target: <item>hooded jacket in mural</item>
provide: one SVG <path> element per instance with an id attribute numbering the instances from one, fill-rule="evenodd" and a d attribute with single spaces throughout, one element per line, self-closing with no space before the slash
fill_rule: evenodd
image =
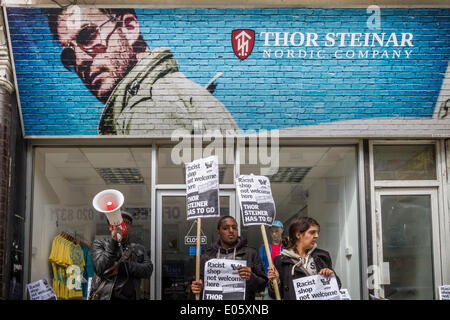
<path id="1" fill-rule="evenodd" d="M 201 255 L 201 265 L 200 276 L 203 281 L 204 277 L 204 267 L 206 262 L 211 259 L 220 259 L 243 260 L 247 260 L 247 267 L 251 267 L 252 273 L 250 279 L 246 281 L 246 285 L 245 300 L 254 300 L 257 292 L 264 291 L 268 280 L 265 274 L 260 257 L 256 249 L 246 246 L 246 241 L 238 237 L 238 241 L 235 248 L 225 249 L 220 246 L 220 240 L 213 244 L 211 248 Z"/>
<path id="2" fill-rule="evenodd" d="M 186 78 L 184 74 L 179 71 L 177 62 L 168 48 L 157 48 L 141 59 L 114 89 L 105 105 L 99 124 L 98 131 L 100 135 L 170 135 L 174 129 L 186 129 L 190 133 L 194 130 L 219 130 L 223 131 L 238 128 L 233 118 L 224 105 L 220 102 L 207 90 L 196 83 Z"/>
<path id="3" fill-rule="evenodd" d="M 309 250 L 305 258 L 303 258 L 292 250 L 288 249 L 284 249 L 281 254 L 281 255 L 274 258 L 274 265 L 278 272 L 280 280 L 279 287 L 280 296 L 282 300 L 296 300 L 295 290 L 293 284 L 293 280 L 298 278 L 316 275 L 320 272 L 321 269 L 326 268 L 333 270 L 332 265 L 332 261 L 330 255 L 327 251 L 318 248 L 316 243 L 313 248 Z M 272 286 L 269 284 L 269 295 L 273 298 L 275 298 L 275 294 Z M 335 275 L 340 289 L 341 287 L 341 281 L 335 272 Z"/>

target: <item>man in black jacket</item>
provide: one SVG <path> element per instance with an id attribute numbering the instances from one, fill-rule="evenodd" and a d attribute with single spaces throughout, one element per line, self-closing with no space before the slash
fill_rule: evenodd
<path id="1" fill-rule="evenodd" d="M 145 248 L 141 245 L 129 242 L 129 234 L 132 228 L 132 217 L 129 213 L 122 211 L 122 216 L 128 232 L 123 236 L 123 230 L 110 227 L 111 237 L 107 239 L 95 240 L 92 246 L 91 258 L 95 272 L 92 282 L 90 297 L 91 300 L 136 300 L 140 298 L 140 285 L 141 279 L 150 277 L 153 270 L 153 266 L 146 253 Z"/>
<path id="2" fill-rule="evenodd" d="M 254 300 L 256 292 L 264 291 L 267 281 L 260 257 L 256 249 L 246 246 L 246 242 L 238 236 L 237 222 L 232 216 L 224 216 L 219 220 L 216 233 L 219 237 L 217 242 L 201 256 L 201 261 L 200 280 L 192 282 L 191 290 L 194 294 L 201 293 L 203 288 L 203 284 L 204 268 L 205 264 L 208 260 L 217 258 L 222 259 L 247 260 L 247 267 L 241 266 L 238 270 L 240 277 L 246 281 L 245 300 Z"/>

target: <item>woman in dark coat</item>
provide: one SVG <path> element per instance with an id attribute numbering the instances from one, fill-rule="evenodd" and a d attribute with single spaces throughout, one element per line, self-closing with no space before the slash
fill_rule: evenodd
<path id="1" fill-rule="evenodd" d="M 272 280 L 277 278 L 281 299 L 286 300 L 295 300 L 296 296 L 293 284 L 293 280 L 298 278 L 315 275 L 321 275 L 329 277 L 335 273 L 332 268 L 332 263 L 330 255 L 327 251 L 318 248 L 316 243 L 319 235 L 320 227 L 319 223 L 311 217 L 301 217 L 292 222 L 289 228 L 289 235 L 288 239 L 284 244 L 286 247 L 279 256 L 274 258 L 274 268 L 269 268 L 267 276 L 269 279 L 269 293 L 271 297 L 275 297 L 272 285 Z M 341 285 L 340 279 L 336 276 L 337 281 L 340 289 Z"/>

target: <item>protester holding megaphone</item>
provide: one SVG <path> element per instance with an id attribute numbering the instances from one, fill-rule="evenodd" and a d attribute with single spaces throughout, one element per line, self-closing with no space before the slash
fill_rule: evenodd
<path id="1" fill-rule="evenodd" d="M 102 191 L 95 196 L 93 200 L 93 205 L 95 209 L 107 217 L 109 229 L 112 237 L 108 238 L 95 240 L 92 246 L 91 254 L 91 258 L 94 268 L 95 274 L 93 278 L 89 298 L 91 300 L 135 300 L 140 298 L 140 285 L 141 279 L 150 278 L 153 270 L 153 265 L 148 256 L 145 249 L 142 245 L 130 242 L 130 234 L 132 230 L 133 216 L 128 212 L 121 210 L 124 200 L 123 194 L 119 191 L 111 189 Z"/>

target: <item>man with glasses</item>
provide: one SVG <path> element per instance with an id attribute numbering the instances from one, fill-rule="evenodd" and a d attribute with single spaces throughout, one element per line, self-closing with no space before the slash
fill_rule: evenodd
<path id="1" fill-rule="evenodd" d="M 95 273 L 92 282 L 89 300 L 136 300 L 140 298 L 140 291 L 141 279 L 150 278 L 153 270 L 153 265 L 149 259 L 143 246 L 129 241 L 129 235 L 132 231 L 133 216 L 129 213 L 122 210 L 121 214 L 127 229 L 125 236 L 122 229 L 109 226 L 111 233 L 111 238 L 95 240 L 92 245 L 91 258 Z"/>
<path id="2" fill-rule="evenodd" d="M 174 129 L 200 130 L 219 129 L 223 131 L 237 128 L 236 122 L 223 104 L 216 99 L 207 89 L 188 79 L 178 69 L 177 62 L 168 48 L 160 48 L 150 49 L 141 35 L 139 23 L 133 9 L 105 9 L 70 7 L 66 9 L 49 9 L 49 26 L 56 39 L 62 45 L 61 60 L 66 69 L 76 73 L 93 95 L 105 105 L 98 127 L 99 135 L 114 135 L 171 134 Z"/>

